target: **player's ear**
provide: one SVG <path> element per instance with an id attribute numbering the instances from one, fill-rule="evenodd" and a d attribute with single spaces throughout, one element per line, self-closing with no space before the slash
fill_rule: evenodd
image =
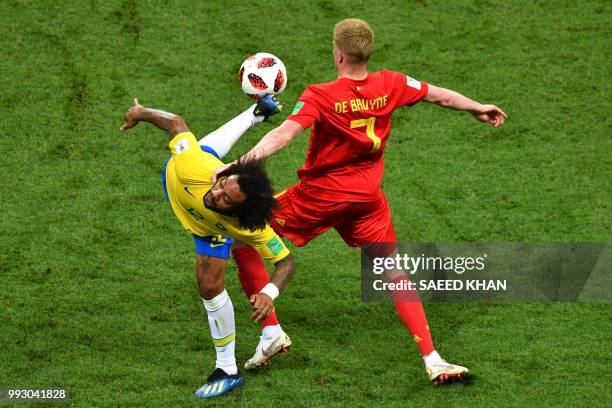
<path id="1" fill-rule="evenodd" d="M 335 43 L 333 43 L 333 55 L 336 65 L 340 64 L 342 61 L 343 56 L 341 50 L 337 47 Z"/>
<path id="2" fill-rule="evenodd" d="M 341 64 L 345 62 L 346 58 L 346 57 L 343 51 L 341 50 L 339 50 L 338 55 L 338 64 Z"/>

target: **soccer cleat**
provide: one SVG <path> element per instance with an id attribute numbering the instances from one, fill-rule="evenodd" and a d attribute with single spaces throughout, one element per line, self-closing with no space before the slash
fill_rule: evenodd
<path id="1" fill-rule="evenodd" d="M 208 378 L 207 383 L 194 392 L 194 396 L 201 398 L 212 398 L 226 393 L 240 386 L 244 383 L 244 379 L 239 370 L 236 375 L 230 375 L 220 368 L 216 368 Z"/>
<path id="2" fill-rule="evenodd" d="M 283 109 L 284 105 L 276 100 L 272 95 L 265 95 L 258 99 L 253 112 L 255 116 L 264 116 L 264 120 L 270 116 L 274 115 L 278 113 Z"/>
<path id="3" fill-rule="evenodd" d="M 437 363 L 427 366 L 427 372 L 430 380 L 435 384 L 442 384 L 455 381 L 456 380 L 466 376 L 469 372 L 468 368 L 462 366 L 450 364 L 443 360 L 441 362 Z"/>
<path id="4" fill-rule="evenodd" d="M 292 342 L 288 335 L 282 330 L 279 336 L 271 340 L 264 341 L 263 337 L 260 337 L 260 341 L 252 358 L 249 359 L 245 364 L 244 368 L 247 370 L 252 370 L 264 368 L 268 366 L 272 357 L 276 355 L 280 355 L 288 351 L 289 351 Z"/>

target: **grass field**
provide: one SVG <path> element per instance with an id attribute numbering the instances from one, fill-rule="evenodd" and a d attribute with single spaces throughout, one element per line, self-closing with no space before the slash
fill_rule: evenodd
<path id="1" fill-rule="evenodd" d="M 247 374 L 245 387 L 216 401 L 199 401 L 191 395 L 214 367 L 214 350 L 195 283 L 193 245 L 165 203 L 158 176 L 167 152 L 167 136 L 148 124 L 119 135 L 123 112 L 137 96 L 143 104 L 179 112 L 198 135 L 211 131 L 250 105 L 234 79 L 244 57 L 255 51 L 269 51 L 284 59 L 290 80 L 282 99 L 292 105 L 306 85 L 334 79 L 330 34 L 334 23 L 351 15 L 366 19 L 376 31 L 376 49 L 370 69 L 392 68 L 433 84 L 454 89 L 480 101 L 497 104 L 511 116 L 500 130 L 481 125 L 466 115 L 423 104 L 397 113 L 386 157 L 385 190 L 392 207 L 398 238 L 411 242 L 611 242 L 612 119 L 610 1 L 393 1 L 363 2 L 322 0 L 262 3 L 116 0 L 63 1 L 0 1 L 0 40 L 4 56 L 0 64 L 1 148 L 0 257 L 0 387 L 68 387 L 73 394 L 66 406 L 132 407 L 245 406 L 612 406 L 612 307 L 610 303 L 435 303 L 425 305 L 437 348 L 452 361 L 470 367 L 475 375 L 470 384 L 441 387 L 430 386 L 417 350 L 389 304 L 360 302 L 359 251 L 347 247 L 333 231 L 294 252 L 300 265 L 293 282 L 276 303 L 284 328 L 292 337 L 295 347 L 263 373 Z M 236 309 L 238 361 L 242 365 L 257 345 L 259 328 L 248 319 L 249 307 L 237 284 L 233 263 L 225 278 Z M 295 171 L 304 161 L 307 134 L 267 163 L 277 190 L 296 182 Z M 282 120 L 284 115 L 247 133 L 228 158 L 236 158 Z"/>

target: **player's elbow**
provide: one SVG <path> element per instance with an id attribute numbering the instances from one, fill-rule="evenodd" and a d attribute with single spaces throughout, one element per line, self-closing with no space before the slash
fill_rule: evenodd
<path id="1" fill-rule="evenodd" d="M 446 97 L 441 99 L 436 104 L 442 107 L 452 107 L 453 105 L 453 99 L 450 95 Z"/>
<path id="2" fill-rule="evenodd" d="M 287 271 L 289 275 L 293 275 L 297 267 L 297 264 L 295 259 L 292 254 L 288 254 L 287 256 L 280 261 L 277 265 L 277 266 L 281 266 L 281 264 L 286 271 L 287 269 Z"/>
<path id="3" fill-rule="evenodd" d="M 429 87 L 427 96 L 425 97 L 425 101 L 435 104 L 442 107 L 452 107 L 456 96 L 455 92 L 448 89 L 443 88 L 430 85 Z"/>
<path id="4" fill-rule="evenodd" d="M 185 121 L 182 117 L 178 115 L 174 115 L 174 116 L 171 121 L 169 133 L 175 135 L 180 133 L 189 131 L 189 130 Z"/>
<path id="5" fill-rule="evenodd" d="M 443 93 L 438 96 L 437 100 L 434 101 L 435 104 L 442 107 L 449 107 L 453 106 L 454 101 L 454 97 L 453 92 L 449 91 Z"/>

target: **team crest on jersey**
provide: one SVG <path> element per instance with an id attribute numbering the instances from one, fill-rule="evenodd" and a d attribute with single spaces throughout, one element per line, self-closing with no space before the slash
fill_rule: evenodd
<path id="1" fill-rule="evenodd" d="M 218 223 L 217 222 L 216 227 L 219 229 L 223 231 L 227 231 L 226 230 L 225 226 L 220 223 Z"/>
<path id="2" fill-rule="evenodd" d="M 292 112 L 292 115 L 299 113 L 304 104 L 304 102 L 300 101 L 298 101 L 295 106 Z"/>
<path id="3" fill-rule="evenodd" d="M 418 90 L 421 90 L 421 82 L 409 76 L 406 76 L 407 81 L 407 85 Z"/>

